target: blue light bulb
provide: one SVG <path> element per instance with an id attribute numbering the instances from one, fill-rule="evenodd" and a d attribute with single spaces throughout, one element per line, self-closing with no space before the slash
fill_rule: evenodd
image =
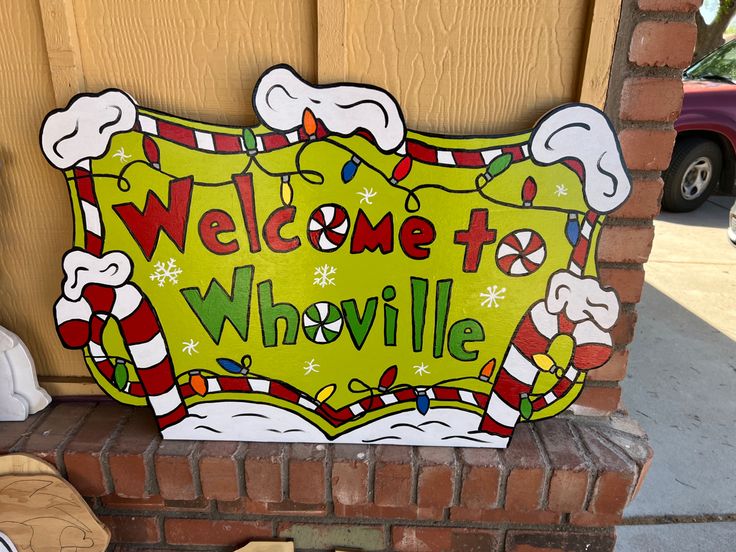
<path id="1" fill-rule="evenodd" d="M 346 162 L 342 169 L 341 176 L 344 183 L 348 183 L 354 178 L 357 171 L 361 162 L 359 158 L 354 155 L 350 160 Z"/>
<path id="2" fill-rule="evenodd" d="M 426 394 L 422 391 L 417 393 L 416 403 L 417 409 L 421 415 L 426 415 L 429 410 L 430 406 L 430 401 Z"/>
<path id="3" fill-rule="evenodd" d="M 580 228 L 577 217 L 572 217 L 568 219 L 565 228 L 565 234 L 567 239 L 572 246 L 576 245 L 579 239 L 580 233 Z"/>
<path id="4" fill-rule="evenodd" d="M 244 367 L 235 361 L 227 358 L 218 358 L 217 362 L 222 368 L 231 373 L 239 374 L 243 372 Z"/>

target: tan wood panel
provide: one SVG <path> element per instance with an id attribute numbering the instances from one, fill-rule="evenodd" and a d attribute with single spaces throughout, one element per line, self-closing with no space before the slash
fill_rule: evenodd
<path id="1" fill-rule="evenodd" d="M 392 92 L 401 104 L 410 127 L 432 131 L 480 133 L 509 131 L 527 127 L 551 107 L 577 98 L 579 88 L 578 79 L 589 11 L 588 0 L 471 0 L 460 2 L 448 2 L 441 0 L 346 0 L 346 78 L 384 87 Z"/>
<path id="2" fill-rule="evenodd" d="M 284 62 L 293 65 L 307 80 L 316 78 L 316 0 L 243 0 L 239 1 L 161 0 L 154 2 L 147 0 L 76 0 L 74 5 L 84 74 L 89 91 L 117 86 L 131 93 L 141 104 L 180 115 L 218 123 L 239 124 L 254 121 L 251 103 L 252 88 L 261 72 L 273 64 Z"/>
<path id="3" fill-rule="evenodd" d="M 621 9 L 621 0 L 593 0 L 590 20 L 587 31 L 588 38 L 585 50 L 584 64 L 581 70 L 581 82 L 580 101 L 592 104 L 602 109 L 605 105 L 612 61 Z"/>
<path id="4" fill-rule="evenodd" d="M 63 350 L 55 332 L 52 309 L 60 291 L 62 254 L 71 244 L 71 220 L 69 202 L 63 177 L 49 166 L 41 154 L 38 142 L 38 133 L 43 116 L 56 105 L 50 77 L 39 4 L 25 0 L 6 0 L 0 13 L 0 90 L 0 219 L 2 226 L 0 243 L 0 323 L 19 335 L 29 347 L 40 374 L 86 375 L 80 354 Z"/>

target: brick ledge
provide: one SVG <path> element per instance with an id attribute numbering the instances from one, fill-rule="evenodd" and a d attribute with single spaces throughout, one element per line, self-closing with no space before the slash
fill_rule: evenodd
<path id="1" fill-rule="evenodd" d="M 183 543 L 225 547 L 252 538 L 322 533 L 344 525 L 382 534 L 388 548 L 404 550 L 440 530 L 439 542 L 451 542 L 454 550 L 470 550 L 460 542 L 534 541 L 534 530 L 550 531 L 591 542 L 613 538 L 612 527 L 620 522 L 623 509 L 635 495 L 653 457 L 645 435 L 636 423 L 621 413 L 605 419 L 570 416 L 519 426 L 508 450 L 393 446 L 323 445 L 162 441 L 147 409 L 135 409 L 109 402 L 70 402 L 57 404 L 24 422 L 0 422 L 0 453 L 28 452 L 52 463 L 88 500 L 99 516 L 112 528 L 114 542 L 178 545 Z M 222 523 L 236 528 L 223 535 Z"/>

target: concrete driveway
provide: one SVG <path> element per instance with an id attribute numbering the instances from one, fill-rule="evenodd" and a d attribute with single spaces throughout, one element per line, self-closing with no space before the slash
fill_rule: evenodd
<path id="1" fill-rule="evenodd" d="M 726 239 L 728 210 L 733 202 L 733 197 L 714 197 L 695 212 L 682 214 L 662 213 L 655 222 L 656 231 L 653 250 L 646 268 L 646 284 L 639 312 L 636 337 L 631 349 L 629 374 L 623 384 L 624 405 L 648 432 L 656 455 L 640 493 L 626 511 L 626 524 L 618 529 L 618 552 L 696 551 L 736 551 L 736 337 L 736 249 Z"/>

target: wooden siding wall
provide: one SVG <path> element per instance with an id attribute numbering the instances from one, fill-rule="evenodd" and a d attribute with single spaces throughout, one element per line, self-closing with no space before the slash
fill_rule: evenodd
<path id="1" fill-rule="evenodd" d="M 275 63 L 288 62 L 309 80 L 323 82 L 346 80 L 376 84 L 392 92 L 401 104 L 410 128 L 459 133 L 503 132 L 528 127 L 551 106 L 578 99 L 603 107 L 622 0 L 202 0 L 5 0 L 0 15 L 0 157 L 0 324 L 20 335 L 32 351 L 42 383 L 55 394 L 82 394 L 95 392 L 80 353 L 62 349 L 53 325 L 52 306 L 59 293 L 61 277 L 60 260 L 71 241 L 71 223 L 66 188 L 60 175 L 45 162 L 38 148 L 38 130 L 45 113 L 64 104 L 76 93 L 118 87 L 130 92 L 141 104 L 193 118 L 219 123 L 244 124 L 255 122 L 250 100 L 254 83 L 261 72 Z"/>

